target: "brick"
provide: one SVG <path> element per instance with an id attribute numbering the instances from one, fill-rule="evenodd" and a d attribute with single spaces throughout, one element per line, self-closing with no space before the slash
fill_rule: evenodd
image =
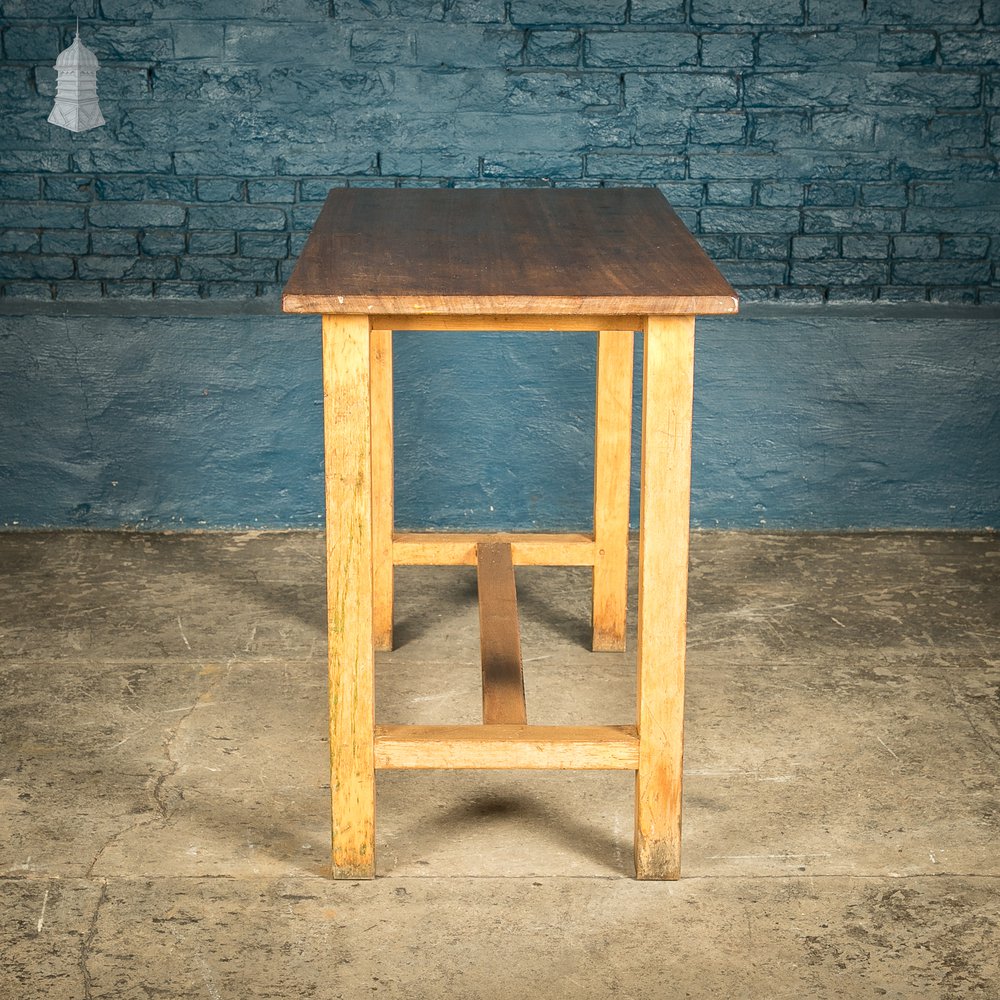
<path id="1" fill-rule="evenodd" d="M 736 206 L 748 206 L 752 204 L 753 187 L 752 183 L 748 181 L 739 182 L 735 181 L 718 181 L 707 184 L 705 200 L 707 204 L 713 205 Z"/>
<path id="2" fill-rule="evenodd" d="M 104 256 L 89 255 L 78 259 L 77 272 L 82 279 L 124 279 L 139 280 L 157 278 L 166 279 L 176 277 L 177 270 L 175 262 L 171 258 L 153 257 L 142 257 L 134 255 Z"/>
<path id="3" fill-rule="evenodd" d="M 838 258 L 840 254 L 840 238 L 833 236 L 793 236 L 791 243 L 791 255 L 794 260 L 829 260 Z"/>
<path id="4" fill-rule="evenodd" d="M 331 189 L 345 186 L 343 182 L 331 177 L 312 178 L 306 177 L 301 179 L 299 186 L 300 201 L 324 201 Z"/>
<path id="5" fill-rule="evenodd" d="M 691 117 L 690 142 L 701 145 L 724 145 L 741 144 L 745 142 L 747 130 L 747 115 L 740 111 L 729 112 L 697 112 Z"/>
<path id="6" fill-rule="evenodd" d="M 101 299 L 103 295 L 103 287 L 100 281 L 84 281 L 75 279 L 63 282 L 57 282 L 54 287 L 56 300 L 62 302 L 90 302 Z"/>
<path id="7" fill-rule="evenodd" d="M 698 61 L 698 47 L 697 36 L 684 32 L 652 31 L 587 32 L 584 54 L 585 65 L 603 67 L 647 68 L 695 66 Z"/>
<path id="8" fill-rule="evenodd" d="M 689 137 L 691 115 L 684 110 L 662 105 L 639 106 L 636 112 L 634 138 L 637 146 L 659 146 L 674 147 L 673 152 L 682 153 L 686 150 Z"/>
<path id="9" fill-rule="evenodd" d="M 0 144 L 0 171 L 9 172 L 27 171 L 34 172 L 66 172 L 69 168 L 69 153 L 56 151 L 9 149 Z"/>
<path id="10" fill-rule="evenodd" d="M 445 6 L 443 0 L 391 0 L 338 0 L 334 9 L 336 18 L 351 21 L 370 19 L 381 20 L 389 18 L 406 17 L 412 20 L 442 20 L 445 15 Z"/>
<path id="11" fill-rule="evenodd" d="M 853 206 L 857 200 L 857 190 L 855 185 L 848 183 L 822 182 L 806 185 L 804 204 L 812 206 L 825 206 L 848 207 Z"/>
<path id="12" fill-rule="evenodd" d="M 937 37 L 933 32 L 911 31 L 890 31 L 879 36 L 879 48 L 878 59 L 880 63 L 899 67 L 930 66 L 935 62 L 937 47 Z"/>
<path id="13" fill-rule="evenodd" d="M 350 58 L 355 64 L 415 65 L 417 61 L 417 34 L 412 30 L 379 28 L 357 28 L 352 31 L 350 42 Z"/>
<path id="14" fill-rule="evenodd" d="M 802 261 L 794 262 L 791 269 L 792 282 L 796 284 L 851 284 L 874 285 L 883 283 L 888 278 L 888 265 L 875 261 L 833 260 L 825 261 Z"/>
<path id="15" fill-rule="evenodd" d="M 131 149 L 81 150 L 75 152 L 72 157 L 73 169 L 79 173 L 89 174 L 134 173 L 138 174 L 161 173 L 170 173 L 173 168 L 172 154 L 154 149 Z"/>
<path id="16" fill-rule="evenodd" d="M 630 17 L 631 22 L 635 24 L 651 24 L 682 23 L 685 19 L 684 0 L 632 0 L 631 4 Z"/>
<path id="17" fill-rule="evenodd" d="M 834 112 L 824 112 L 818 111 L 813 115 L 811 131 L 814 143 L 820 147 L 830 149 L 853 149 L 866 151 L 872 149 L 875 127 L 875 116 L 860 113 L 856 111 Z"/>
<path id="18" fill-rule="evenodd" d="M 256 298 L 256 283 L 250 282 L 215 280 L 209 280 L 202 287 L 206 298 L 217 300 L 247 300 Z"/>
<path id="19" fill-rule="evenodd" d="M 874 72 L 864 79 L 864 100 L 873 104 L 904 105 L 917 105 L 930 108 L 972 108 L 979 103 L 981 86 L 979 75 L 971 73 L 942 73 L 929 71 Z"/>
<path id="20" fill-rule="evenodd" d="M 841 209 L 834 208 L 830 209 L 808 208 L 803 211 L 803 225 L 805 233 L 864 232 L 899 232 L 902 227 L 902 212 L 886 209 L 845 208 Z"/>
<path id="21" fill-rule="evenodd" d="M 808 18 L 811 25 L 846 25 L 864 24 L 867 20 L 867 0 L 809 0 L 808 7 Z"/>
<path id="22" fill-rule="evenodd" d="M 320 204 L 312 204 L 308 205 L 297 205 L 292 208 L 289 213 L 290 228 L 296 230 L 311 230 L 313 227 L 322 207 Z"/>
<path id="23" fill-rule="evenodd" d="M 700 231 L 708 233 L 716 232 L 731 233 L 793 233 L 799 230 L 799 213 L 797 209 L 781 208 L 764 208 L 742 209 L 706 207 L 700 211 Z"/>
<path id="24" fill-rule="evenodd" d="M 972 32 L 945 32 L 940 35 L 940 52 L 943 65 L 947 67 L 953 66 L 979 68 L 1000 66 L 1000 31 L 982 29 Z"/>
<path id="25" fill-rule="evenodd" d="M 557 30 L 551 31 L 533 30 L 528 32 L 525 48 L 525 61 L 527 65 L 544 66 L 576 66 L 580 61 L 582 50 L 582 36 L 580 32 L 569 30 Z"/>
<path id="26" fill-rule="evenodd" d="M 873 234 L 869 235 L 851 235 L 845 234 L 842 243 L 842 254 L 846 258 L 869 260 L 873 259 L 882 260 L 887 259 L 890 237 L 886 235 Z"/>
<path id="27" fill-rule="evenodd" d="M 40 248 L 40 237 L 38 231 L 28 230 L 21 230 L 5 229 L 0 231 L 0 253 L 37 253 Z M 56 250 L 54 252 L 66 252 Z"/>
<path id="28" fill-rule="evenodd" d="M 950 236 L 942 239 L 941 254 L 943 258 L 968 258 L 979 259 L 987 256 L 990 245 L 990 239 L 985 236 Z"/>
<path id="29" fill-rule="evenodd" d="M 625 105 L 646 108 L 659 106 L 676 112 L 682 109 L 735 109 L 737 105 L 737 85 L 735 76 L 727 74 L 707 73 L 676 73 L 625 74 Z"/>
<path id="30" fill-rule="evenodd" d="M 243 257 L 252 258 L 269 258 L 273 259 L 284 258 L 288 256 L 288 235 L 283 233 L 251 233 L 239 235 L 239 252 Z"/>
<path id="31" fill-rule="evenodd" d="M 758 188 L 758 203 L 765 207 L 793 207 L 802 204 L 804 196 L 804 188 L 802 183 L 797 181 L 761 181 Z"/>
<path id="32" fill-rule="evenodd" d="M 787 261 L 790 256 L 790 239 L 786 236 L 776 236 L 744 235 L 739 238 L 739 257 L 747 259 L 776 260 Z"/>
<path id="33" fill-rule="evenodd" d="M 802 4 L 797 0 L 756 0 L 752 3 L 747 0 L 691 0 L 691 21 L 697 24 L 803 24 Z"/>
<path id="34" fill-rule="evenodd" d="M 299 65 L 344 66 L 349 63 L 351 31 L 334 20 L 312 22 L 306 31 L 301 25 L 289 25 L 262 19 L 243 23 L 236 21 L 226 25 L 224 47 L 224 59 L 229 66 L 246 65 L 252 67 L 273 64 L 276 53 L 294 53 L 294 59 Z"/>
<path id="35" fill-rule="evenodd" d="M 774 261 L 729 260 L 716 262 L 728 281 L 738 287 L 749 285 L 771 285 L 784 283 L 787 269 L 785 263 Z"/>
<path id="36" fill-rule="evenodd" d="M 983 0 L 982 11 L 983 19 L 983 23 L 988 26 L 1000 26 L 1000 0 Z"/>
<path id="37" fill-rule="evenodd" d="M 301 253 L 310 234 L 303 232 L 301 233 L 290 233 L 289 257 L 293 258 L 297 258 Z"/>
<path id="38" fill-rule="evenodd" d="M 737 255 L 737 238 L 733 236 L 711 235 L 698 235 L 698 241 L 707 254 L 715 260 L 734 259 Z"/>
<path id="39" fill-rule="evenodd" d="M 224 229 L 273 231 L 286 229 L 286 219 L 284 210 L 270 207 L 232 204 L 222 205 L 195 205 L 190 208 L 188 214 L 188 226 L 190 230 L 217 230 Z"/>
<path id="40" fill-rule="evenodd" d="M 91 226 L 102 228 L 111 228 L 124 227 L 137 229 L 170 227 L 183 225 L 185 220 L 185 207 L 178 205 L 148 202 L 135 204 L 131 203 L 103 202 L 91 205 L 88 211 L 88 216 Z"/>
<path id="41" fill-rule="evenodd" d="M 107 68 L 108 64 L 118 61 L 132 61 L 147 64 L 171 60 L 173 56 L 173 40 L 171 34 L 158 26 L 130 26 L 97 21 L 90 25 L 85 42 L 94 51 L 103 67 Z"/>
<path id="42" fill-rule="evenodd" d="M 969 235 L 976 233 L 994 233 L 1000 231 L 1000 208 L 985 206 L 981 208 L 907 208 L 906 213 L 906 231 L 912 233 L 963 233 Z"/>
<path id="43" fill-rule="evenodd" d="M 201 59 L 208 59 L 219 62 L 223 60 L 224 46 L 224 25 L 201 22 L 176 22 L 171 25 L 174 55 L 174 60 Z"/>
<path id="44" fill-rule="evenodd" d="M 62 42 L 61 34 L 54 26 L 47 24 L 36 24 L 29 26 L 7 26 L 3 33 L 4 52 L 7 62 L 16 62 L 39 63 L 53 65 L 58 54 L 66 46 Z M 32 16 L 38 17 L 37 12 Z"/>
<path id="45" fill-rule="evenodd" d="M 877 148 L 899 148 L 903 150 L 916 147 L 924 152 L 933 151 L 948 152 L 953 149 L 978 149 L 984 146 L 986 122 L 984 114 L 977 111 L 958 114 L 931 114 L 912 111 L 880 111 L 876 118 L 875 144 Z M 945 175 L 951 176 L 957 165 L 953 163 L 943 165 L 939 157 L 937 162 L 943 166 Z"/>
<path id="46" fill-rule="evenodd" d="M 905 207 L 909 201 L 906 187 L 902 184 L 866 184 L 861 186 L 861 204 L 866 207 L 875 207 L 898 208 Z"/>
<path id="47" fill-rule="evenodd" d="M 52 284 L 40 282 L 25 282 L 21 281 L 3 284 L 4 299 L 9 300 L 23 301 L 32 300 L 48 301 L 52 299 Z"/>
<path id="48" fill-rule="evenodd" d="M 758 64 L 762 67 L 813 67 L 817 66 L 842 67 L 844 63 L 857 63 L 874 64 L 878 58 L 878 37 L 869 32 L 859 32 L 842 29 L 829 31 L 765 32 L 761 34 L 758 45 Z"/>
<path id="49" fill-rule="evenodd" d="M 94 0 L 46 0 L 44 9 L 47 17 L 54 19 L 62 19 L 71 20 L 78 17 L 82 19 L 95 17 L 95 5 Z M 39 9 L 38 0 L 4 0 L 2 7 L 2 14 L 5 19 L 18 20 L 37 18 Z"/>
<path id="50" fill-rule="evenodd" d="M 978 296 L 976 288 L 958 287 L 950 287 L 936 288 L 932 287 L 928 291 L 928 300 L 935 303 L 966 305 L 977 304 Z"/>
<path id="51" fill-rule="evenodd" d="M 381 155 L 381 173 L 386 176 L 404 176 L 417 178 L 430 177 L 457 179 L 475 178 L 479 176 L 480 158 L 472 153 L 444 150 L 432 151 L 388 150 Z"/>
<path id="52" fill-rule="evenodd" d="M 112 230 L 108 231 L 96 231 L 92 233 L 90 243 L 91 253 L 99 255 L 135 255 L 138 251 L 138 233 L 119 230 Z"/>
<path id="53" fill-rule="evenodd" d="M 797 106 L 811 106 L 825 108 L 835 105 L 854 106 L 859 99 L 863 86 L 863 76 L 832 71 L 755 73 L 748 74 L 744 81 L 744 99 L 747 107 L 775 107 L 785 109 Z"/>
<path id="54" fill-rule="evenodd" d="M 724 150 L 717 154 L 692 154 L 688 159 L 691 178 L 701 180 L 728 179 L 755 179 L 779 176 L 781 169 L 780 158 L 772 154 L 758 153 L 730 152 Z"/>
<path id="55" fill-rule="evenodd" d="M 452 0 L 448 10 L 448 16 L 453 21 L 484 23 L 495 23 L 504 22 L 506 18 L 506 5 L 505 0 Z"/>
<path id="56" fill-rule="evenodd" d="M 911 284 L 966 285 L 973 284 L 989 284 L 991 277 L 991 265 L 989 261 L 945 260 L 936 261 L 897 261 L 892 265 L 893 281 L 898 283 Z"/>
<path id="57" fill-rule="evenodd" d="M 492 68 L 520 65 L 525 43 L 525 35 L 523 31 L 506 28 L 483 27 L 476 25 L 457 25 L 451 23 L 439 25 L 424 25 L 418 28 L 416 35 L 416 62 L 425 66 L 446 66 L 450 69 L 473 68 Z"/>
<path id="58" fill-rule="evenodd" d="M 265 203 L 275 204 L 282 203 L 291 203 L 295 201 L 295 190 L 296 182 L 285 178 L 280 179 L 252 180 L 247 182 L 247 191 L 248 199 L 252 204 Z"/>
<path id="59" fill-rule="evenodd" d="M 941 242 L 938 236 L 927 236 L 897 235 L 892 238 L 892 255 L 896 258 L 935 259 L 940 255 Z"/>
<path id="60" fill-rule="evenodd" d="M 202 231 L 189 233 L 188 242 L 188 253 L 195 255 L 219 255 L 236 253 L 236 233 L 231 231 Z"/>
<path id="61" fill-rule="evenodd" d="M 187 257 L 180 260 L 180 277 L 184 280 L 207 281 L 273 281 L 276 277 L 276 261 L 269 259 L 253 259 L 242 257 Z"/>
<path id="62" fill-rule="evenodd" d="M 41 184 L 40 179 L 37 175 L 23 174 L 0 175 L 0 200 L 6 201 L 13 200 L 25 200 L 36 201 L 40 198 Z"/>
<path id="63" fill-rule="evenodd" d="M 21 202 L 5 204 L 3 211 L 3 223 L 12 228 L 47 228 L 80 229 L 85 225 L 85 210 L 82 206 L 49 204 L 44 202 Z"/>
<path id="64" fill-rule="evenodd" d="M 143 233 L 140 239 L 140 248 L 142 253 L 155 256 L 178 255 L 185 252 L 185 238 L 184 233 L 176 230 L 151 230 Z"/>
<path id="65" fill-rule="evenodd" d="M 44 198 L 48 201 L 89 202 L 94 198 L 94 178 L 90 176 L 50 176 L 43 179 L 42 189 Z"/>
<path id="66" fill-rule="evenodd" d="M 819 305 L 825 301 L 824 289 L 801 287 L 782 286 L 775 289 L 776 298 L 781 302 L 800 304 Z"/>
<path id="67" fill-rule="evenodd" d="M 304 145 L 294 150 L 284 150 L 272 160 L 272 165 L 269 169 L 253 171 L 257 173 L 276 173 L 297 176 L 304 174 L 337 174 L 347 176 L 374 174 L 376 169 L 376 156 L 373 148 L 359 148 L 353 144 L 342 148 L 334 147 L 327 142 L 313 145 Z"/>
<path id="68" fill-rule="evenodd" d="M 516 25 L 557 24 L 568 24 L 574 26 L 613 24 L 623 24 L 625 20 L 626 0 L 511 0 L 510 9 L 510 21 Z"/>
<path id="69" fill-rule="evenodd" d="M 704 185 L 698 182 L 675 182 L 671 183 L 662 183 L 657 186 L 673 207 L 695 208 L 700 207 L 704 200 Z"/>
<path id="70" fill-rule="evenodd" d="M 651 181 L 682 180 L 685 175 L 685 162 L 683 157 L 655 154 L 595 153 L 586 156 L 586 177 L 617 181 Z"/>
<path id="71" fill-rule="evenodd" d="M 88 253 L 90 241 L 89 234 L 83 230 L 45 230 L 41 236 L 41 252 L 48 254 L 78 255 Z"/>
<path id="72" fill-rule="evenodd" d="M 701 35 L 701 64 L 706 67 L 720 67 L 730 69 L 752 66 L 754 61 L 754 43 L 753 36 L 749 34 L 712 33 Z"/>
<path id="73" fill-rule="evenodd" d="M 66 256 L 50 256 L 34 254 L 8 254 L 0 258 L 0 278 L 39 279 L 54 279 L 70 277 L 74 273 L 73 258 Z"/>
<path id="74" fill-rule="evenodd" d="M 223 178 L 198 178 L 196 182 L 196 195 L 199 201 L 212 202 L 244 202 L 244 186 L 242 180 L 222 177 Z"/>
<path id="75" fill-rule="evenodd" d="M 554 155 L 546 155 L 530 153 L 514 153 L 501 157 L 487 157 L 483 159 L 482 170 L 483 177 L 498 178 L 527 177 L 540 179 L 546 181 L 557 178 L 566 179 L 574 179 L 583 177 L 583 158 L 578 154 Z"/>
<path id="76" fill-rule="evenodd" d="M 194 282 L 169 281 L 171 282 L 154 282 L 154 298 L 172 301 L 189 301 L 198 300 L 202 297 L 200 283 Z"/>
<path id="77" fill-rule="evenodd" d="M 804 147 L 811 148 L 813 143 L 808 112 L 802 111 L 796 112 L 757 112 L 750 116 L 751 142 L 755 147 L 766 147 L 780 149 L 786 149 L 792 147 Z"/>
<path id="78" fill-rule="evenodd" d="M 154 296 L 154 287 L 152 281 L 106 281 L 106 298 L 116 300 L 140 301 L 151 300 Z"/>
<path id="79" fill-rule="evenodd" d="M 827 290 L 826 299 L 830 304 L 859 304 L 873 301 L 877 290 L 871 286 L 860 286 L 852 285 L 840 287 L 831 285 Z"/>
<path id="80" fill-rule="evenodd" d="M 968 0 L 957 0 L 951 3 L 942 3 L 938 0 L 867 0 L 866 11 L 868 21 L 873 24 L 914 25 L 922 27 L 941 24 L 974 24 L 979 18 L 979 4 Z"/>
<path id="81" fill-rule="evenodd" d="M 982 206 L 1000 206 L 1000 180 L 991 182 L 959 181 L 940 183 L 918 183 L 913 185 L 912 192 L 913 205 L 932 208 L 970 208 Z"/>
<path id="82" fill-rule="evenodd" d="M 195 152 L 179 151 L 173 155 L 177 175 L 192 175 L 191 182 L 196 175 L 233 175 L 237 173 L 244 177 L 274 174 L 276 157 L 274 153 L 262 144 L 257 146 L 219 150 L 215 149 L 203 149 Z"/>

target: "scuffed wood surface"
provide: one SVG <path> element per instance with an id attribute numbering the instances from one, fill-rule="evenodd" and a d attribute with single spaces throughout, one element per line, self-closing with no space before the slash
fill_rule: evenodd
<path id="1" fill-rule="evenodd" d="M 331 191 L 284 291 L 283 308 L 289 312 L 388 314 L 454 313 L 483 314 L 666 314 L 731 313 L 738 309 L 735 293 L 658 191 L 652 188 L 491 190 L 351 188 Z"/>

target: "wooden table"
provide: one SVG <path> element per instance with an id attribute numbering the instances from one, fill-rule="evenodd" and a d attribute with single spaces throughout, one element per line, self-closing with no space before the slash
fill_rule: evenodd
<path id="1" fill-rule="evenodd" d="M 284 311 L 322 314 L 333 873 L 338 878 L 374 876 L 375 771 L 382 768 L 548 768 L 625 769 L 635 771 L 635 865 L 638 878 L 673 879 L 679 876 L 694 327 L 695 315 L 736 312 L 734 292 L 656 189 L 529 190 L 341 189 L 331 192 L 284 291 Z M 553 337 L 566 330 L 597 330 L 598 358 L 593 532 L 582 534 L 512 534 L 396 533 L 393 524 L 392 330 L 526 330 Z M 528 726 L 524 702 L 513 565 L 517 564 L 593 566 L 593 648 L 600 651 L 624 649 L 627 580 L 633 337 L 636 330 L 644 335 L 636 726 Z M 483 726 L 374 725 L 374 650 L 392 648 L 393 566 L 401 564 L 478 564 L 485 720 Z"/>

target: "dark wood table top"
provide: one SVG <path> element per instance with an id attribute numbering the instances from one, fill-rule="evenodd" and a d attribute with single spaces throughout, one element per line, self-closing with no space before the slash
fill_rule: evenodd
<path id="1" fill-rule="evenodd" d="M 732 313 L 738 309 L 737 295 L 685 227 L 660 192 L 652 188 L 550 189 L 377 189 L 332 189 L 283 293 L 285 312 L 391 315 L 457 314 L 476 315 L 651 315 Z"/>

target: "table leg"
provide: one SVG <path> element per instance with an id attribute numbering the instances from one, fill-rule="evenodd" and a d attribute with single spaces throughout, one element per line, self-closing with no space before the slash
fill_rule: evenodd
<path id="1" fill-rule="evenodd" d="M 370 429 L 370 342 L 368 317 L 325 315 L 323 319 L 323 349 L 329 705 L 332 817 L 332 861 L 334 878 L 369 878 L 374 876 L 375 785 L 374 756 L 374 662 L 372 606 L 371 444 Z"/>
<path id="2" fill-rule="evenodd" d="M 634 334 L 630 331 L 600 331 L 598 338 L 594 481 L 594 513 L 595 559 L 593 569 L 593 650 L 598 651 L 620 651 L 625 649 L 631 461 L 631 429 Z"/>
<path id="3" fill-rule="evenodd" d="M 371 423 L 372 445 L 372 525 L 373 547 L 373 624 L 374 642 L 376 650 L 389 651 L 393 648 L 393 612 L 394 590 L 393 545 L 394 518 L 393 495 L 393 405 L 392 330 L 376 329 L 371 330 Z"/>
<path id="4" fill-rule="evenodd" d="M 648 317 L 644 339 L 637 669 L 639 756 L 636 778 L 635 871 L 639 879 L 678 879 L 680 871 L 682 762 L 690 487 L 691 433 L 693 393 L 694 316 Z"/>

